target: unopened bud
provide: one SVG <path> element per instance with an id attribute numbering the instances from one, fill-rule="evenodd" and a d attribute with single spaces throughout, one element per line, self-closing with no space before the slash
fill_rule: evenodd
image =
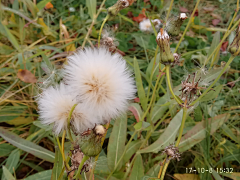
<path id="1" fill-rule="evenodd" d="M 184 21 L 184 20 L 188 18 L 186 14 L 184 13 L 180 13 L 180 15 L 179 16 L 169 20 L 166 24 L 166 29 L 168 33 L 169 34 L 173 36 L 176 36 L 180 34 L 180 28 Z"/>
<path id="2" fill-rule="evenodd" d="M 128 2 L 132 0 L 119 0 L 114 4 L 114 5 L 108 8 L 108 12 L 110 15 L 114 15 L 114 16 L 118 14 L 119 12 L 120 11 L 125 8 L 129 6 L 130 4 L 130 2 Z"/>
<path id="3" fill-rule="evenodd" d="M 229 47 L 229 49 L 228 49 L 231 54 L 235 56 L 238 56 L 240 53 L 240 23 L 236 32 L 236 35 L 233 41 Z"/>
<path id="4" fill-rule="evenodd" d="M 98 125 L 92 129 L 91 132 L 87 133 L 83 133 L 83 134 L 79 141 L 79 145 L 82 152 L 86 155 L 90 157 L 94 157 L 98 155 L 101 151 L 102 150 L 101 139 L 105 133 L 106 131 L 106 130 L 102 125 Z"/>
<path id="5" fill-rule="evenodd" d="M 156 40 L 158 45 L 160 48 L 160 62 L 163 64 L 167 65 L 173 63 L 175 58 L 174 57 L 172 53 L 170 48 L 170 44 L 169 41 L 170 41 L 168 33 L 161 28 L 159 34 L 158 32 L 157 38 Z"/>

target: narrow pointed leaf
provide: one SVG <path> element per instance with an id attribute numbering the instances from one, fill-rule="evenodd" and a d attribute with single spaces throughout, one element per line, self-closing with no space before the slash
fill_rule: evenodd
<path id="1" fill-rule="evenodd" d="M 134 59 L 134 65 L 135 77 L 138 93 L 138 97 L 139 95 L 140 102 L 142 106 L 144 111 L 147 109 L 147 102 L 144 89 L 143 86 L 141 75 L 137 59 L 135 57 Z"/>
<path id="2" fill-rule="evenodd" d="M 2 166 L 3 172 L 3 177 L 4 175 L 5 179 L 10 180 L 15 180 L 15 179 L 8 169 L 4 166 Z"/>
<path id="3" fill-rule="evenodd" d="M 129 179 L 132 180 L 137 180 L 141 179 L 144 175 L 144 171 L 142 158 L 140 154 L 137 154 L 137 156 L 135 160 L 131 174 Z"/>
<path id="4" fill-rule="evenodd" d="M 50 180 L 51 178 L 52 170 L 45 170 L 47 171 L 40 172 L 36 174 L 29 176 L 26 178 L 22 180 Z"/>
<path id="5" fill-rule="evenodd" d="M 58 145 L 55 149 L 55 159 L 54 166 L 52 170 L 52 173 L 51 180 L 58 180 L 58 178 L 60 175 L 62 169 L 63 163 L 63 161 L 62 156 L 58 147 Z M 56 144 L 55 145 L 56 147 Z"/>
<path id="6" fill-rule="evenodd" d="M 109 139 L 108 150 L 107 156 L 108 162 L 108 166 L 111 171 L 113 170 L 121 156 L 125 148 L 125 144 L 127 131 L 127 115 L 123 115 L 117 119 L 116 120 L 114 124 L 112 132 Z M 121 168 L 122 164 L 121 162 L 120 165 L 116 168 Z"/>
<path id="7" fill-rule="evenodd" d="M 54 153 L 48 150 L 29 141 L 19 137 L 19 136 L 0 127 L 0 136 L 7 141 L 13 145 L 17 147 L 22 150 L 34 155 L 35 156 L 41 159 L 45 160 L 49 162 L 54 162 L 55 157 Z"/>

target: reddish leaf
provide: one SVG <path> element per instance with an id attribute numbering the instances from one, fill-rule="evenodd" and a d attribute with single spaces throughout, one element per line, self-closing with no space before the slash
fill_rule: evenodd
<path id="1" fill-rule="evenodd" d="M 213 25 L 215 26 L 221 22 L 221 20 L 217 19 L 213 19 L 212 22 Z"/>
<path id="2" fill-rule="evenodd" d="M 133 18 L 134 17 L 132 12 L 130 11 L 129 10 L 127 14 L 128 18 Z"/>
<path id="3" fill-rule="evenodd" d="M 221 51 L 224 51 L 222 52 L 226 51 L 228 45 L 228 41 L 224 42 L 223 42 L 221 47 Z"/>
<path id="4" fill-rule="evenodd" d="M 133 114 L 135 118 L 137 121 L 138 123 L 139 121 L 139 116 L 137 111 L 134 107 L 130 106 L 129 109 Z"/>
<path id="5" fill-rule="evenodd" d="M 211 13 L 211 15 L 213 18 L 221 20 L 223 18 L 221 16 L 217 14 Z"/>
<path id="6" fill-rule="evenodd" d="M 143 8 L 141 13 L 136 17 L 131 18 L 134 19 L 132 20 L 138 22 L 139 23 L 145 19 L 146 19 L 146 14 L 145 13 L 146 9 Z"/>
<path id="7" fill-rule="evenodd" d="M 194 18 L 196 16 L 198 16 L 198 9 L 197 9 L 194 14 Z"/>
<path id="8" fill-rule="evenodd" d="M 45 5 L 45 9 L 50 9 L 54 7 L 52 3 L 50 2 L 49 2 Z"/>
<path id="9" fill-rule="evenodd" d="M 132 5 L 135 0 L 128 0 L 130 6 L 131 5 Z"/>
<path id="10" fill-rule="evenodd" d="M 180 9 L 180 12 L 184 13 L 188 12 L 188 9 L 183 7 L 178 8 Z"/>
<path id="11" fill-rule="evenodd" d="M 36 83 L 37 81 L 37 80 L 34 74 L 33 75 L 30 71 L 26 70 L 19 69 L 17 75 L 18 78 L 22 81 L 26 83 Z"/>
<path id="12" fill-rule="evenodd" d="M 138 97 L 133 100 L 136 102 L 140 102 L 140 99 Z"/>

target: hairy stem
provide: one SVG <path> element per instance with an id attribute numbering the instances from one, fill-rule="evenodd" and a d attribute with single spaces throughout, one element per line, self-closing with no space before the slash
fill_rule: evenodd
<path id="1" fill-rule="evenodd" d="M 71 133 L 70 127 L 72 114 L 75 108 L 78 104 L 74 104 L 74 105 L 71 109 L 68 116 L 68 123 L 67 128 L 68 126 L 67 130 L 68 128 L 68 132 L 71 142 L 73 142 L 73 139 Z"/>
<path id="2" fill-rule="evenodd" d="M 174 0 L 171 0 L 171 1 L 168 11 L 165 21 L 167 21 L 169 17 L 172 7 Z"/>

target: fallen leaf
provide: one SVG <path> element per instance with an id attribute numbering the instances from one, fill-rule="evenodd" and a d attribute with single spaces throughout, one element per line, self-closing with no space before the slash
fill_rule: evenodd
<path id="1" fill-rule="evenodd" d="M 213 18 L 221 20 L 223 18 L 219 15 L 214 13 L 211 13 L 211 15 Z"/>
<path id="2" fill-rule="evenodd" d="M 45 6 L 44 8 L 46 9 L 50 9 L 54 7 L 51 2 L 48 2 Z"/>
<path id="3" fill-rule="evenodd" d="M 203 10 L 207 12 L 211 12 L 214 11 L 215 8 L 213 7 L 204 7 Z"/>
<path id="4" fill-rule="evenodd" d="M 184 13 L 188 12 L 188 9 L 183 7 L 178 8 L 180 9 L 180 12 Z"/>
<path id="5" fill-rule="evenodd" d="M 25 70 L 19 69 L 17 75 L 18 78 L 22 81 L 26 83 L 36 83 L 37 81 L 37 80 L 34 74 L 32 74 L 29 70 Z"/>
<path id="6" fill-rule="evenodd" d="M 138 22 L 139 23 L 145 19 L 146 19 L 146 14 L 145 13 L 146 9 L 144 8 L 143 8 L 141 13 L 136 17 L 133 17 L 132 20 Z"/>
<path id="7" fill-rule="evenodd" d="M 197 9 L 194 14 L 194 18 L 196 16 L 198 16 L 198 9 Z"/>
<path id="8" fill-rule="evenodd" d="M 132 12 L 130 11 L 129 10 L 127 14 L 128 18 L 133 18 L 134 17 Z"/>
<path id="9" fill-rule="evenodd" d="M 196 174 L 174 174 L 174 178 L 175 177 L 179 180 L 199 180 L 199 176 Z"/>
<path id="10" fill-rule="evenodd" d="M 212 22 L 213 25 L 215 26 L 221 22 L 221 20 L 217 19 L 213 19 Z"/>

